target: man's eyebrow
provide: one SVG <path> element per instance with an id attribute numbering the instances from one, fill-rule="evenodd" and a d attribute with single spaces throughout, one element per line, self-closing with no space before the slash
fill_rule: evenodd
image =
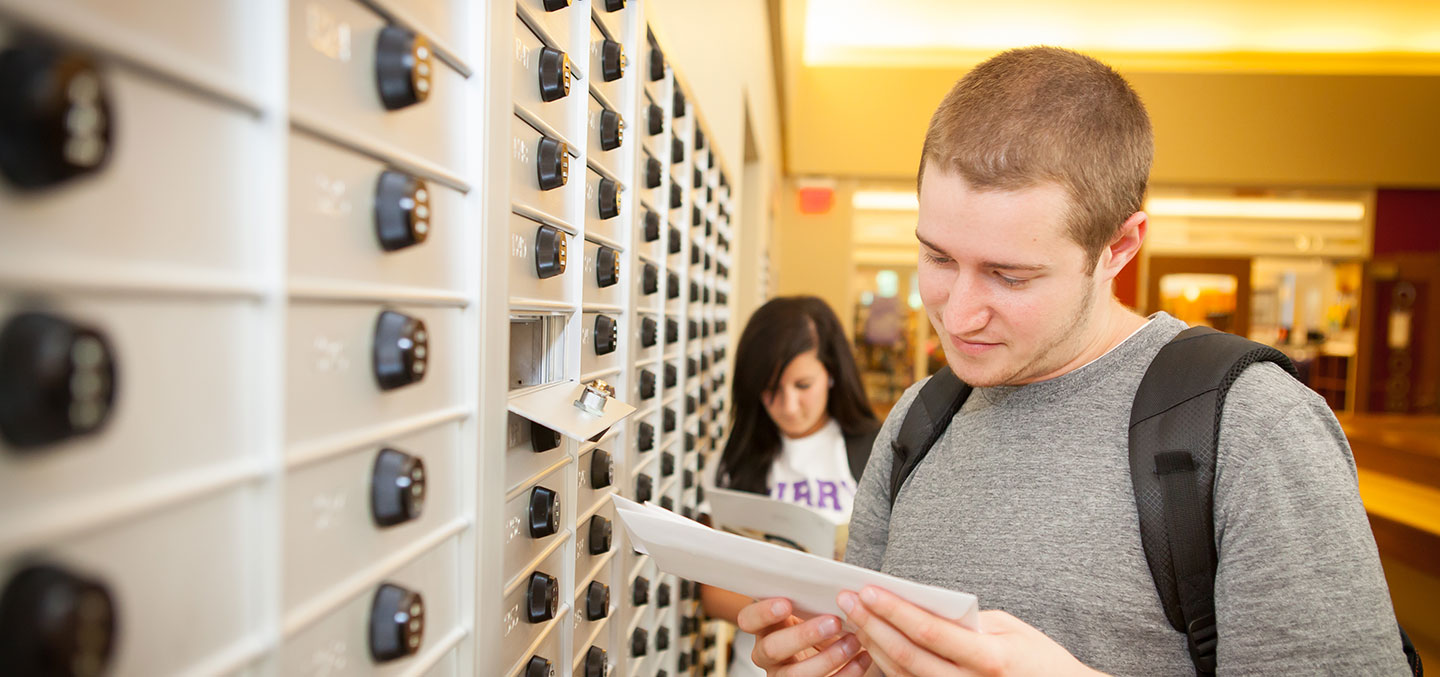
<path id="1" fill-rule="evenodd" d="M 1050 265 L 1040 264 L 1027 264 L 987 261 L 981 263 L 982 268 L 1014 271 L 1031 272 L 1045 272 L 1050 269 Z M 915 236 L 920 243 L 927 248 L 933 251 L 941 253 L 945 253 L 943 249 L 929 241 L 919 234 L 917 229 Z"/>
<path id="2" fill-rule="evenodd" d="M 1042 264 L 1026 264 L 995 262 L 986 261 L 981 264 L 982 268 L 1029 272 L 1043 272 L 1048 270 L 1050 266 Z"/>
<path id="3" fill-rule="evenodd" d="M 915 233 L 915 236 L 920 243 L 927 248 L 933 251 L 943 253 L 943 251 L 940 247 L 929 241 L 919 234 L 918 228 Z"/>

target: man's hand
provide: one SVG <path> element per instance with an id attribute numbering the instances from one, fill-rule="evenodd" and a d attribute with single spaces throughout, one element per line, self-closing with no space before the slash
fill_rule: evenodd
<path id="1" fill-rule="evenodd" d="M 739 612 L 737 622 L 740 629 L 757 637 L 751 660 L 771 677 L 859 677 L 871 666 L 871 660 L 860 648 L 860 641 L 851 633 L 840 635 L 840 620 L 834 616 L 824 615 L 804 621 L 792 615 L 793 606 L 787 599 L 764 599 L 746 606 Z"/>
<path id="2" fill-rule="evenodd" d="M 978 675 L 1091 675 L 1098 674 L 1085 666 L 1061 646 L 1033 627 L 1002 611 L 985 611 L 980 614 L 983 633 L 968 630 L 949 620 L 932 614 L 874 586 L 867 586 L 858 594 L 848 591 L 841 592 L 836 601 L 858 629 L 857 635 L 863 647 L 888 677 L 954 677 Z"/>

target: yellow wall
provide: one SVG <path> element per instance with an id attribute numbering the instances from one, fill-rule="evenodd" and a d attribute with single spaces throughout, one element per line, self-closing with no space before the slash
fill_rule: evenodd
<path id="1" fill-rule="evenodd" d="M 1440 186 L 1440 131 L 1435 121 L 1440 113 L 1440 76 L 1358 76 L 1234 73 L 1176 73 L 1138 72 L 1126 74 L 1148 106 L 1156 132 L 1155 183 L 1198 184 Z M 794 109 L 785 131 L 792 174 L 913 178 L 926 125 L 936 105 L 964 71 L 960 68 L 806 67 L 795 75 Z"/>
<path id="2" fill-rule="evenodd" d="M 787 179 L 783 185 L 778 206 L 777 226 L 772 236 L 772 247 L 775 259 L 775 294 L 780 295 L 809 294 L 819 296 L 829 304 L 845 325 L 849 334 L 853 328 L 851 287 L 853 282 L 852 249 L 852 226 L 853 210 L 850 204 L 855 182 L 841 180 L 836 187 L 835 204 L 828 213 L 821 215 L 803 215 L 799 213 L 797 187 L 795 179 Z"/>

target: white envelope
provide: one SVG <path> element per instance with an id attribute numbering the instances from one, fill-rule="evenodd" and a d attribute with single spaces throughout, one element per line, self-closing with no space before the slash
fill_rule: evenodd
<path id="1" fill-rule="evenodd" d="M 783 597 L 793 601 L 796 615 L 805 618 L 822 614 L 838 615 L 848 630 L 853 630 L 835 601 L 841 590 L 858 591 L 866 585 L 876 585 L 936 615 L 954 620 L 963 627 L 979 631 L 978 601 L 975 595 L 904 580 L 879 572 L 716 530 L 652 505 L 642 505 L 612 493 L 616 513 L 636 549 L 650 556 L 661 571 L 759 599 Z"/>

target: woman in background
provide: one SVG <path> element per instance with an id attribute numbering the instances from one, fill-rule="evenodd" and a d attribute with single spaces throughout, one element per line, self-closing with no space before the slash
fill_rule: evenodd
<path id="1" fill-rule="evenodd" d="M 736 349 L 732 394 L 733 426 L 719 461 L 707 473 L 707 485 L 767 495 L 774 499 L 804 505 L 826 516 L 837 526 L 848 523 L 857 486 L 880 425 L 869 407 L 846 335 L 835 313 L 817 297 L 776 297 L 759 308 L 749 320 Z M 739 610 L 752 600 L 739 594 L 709 586 L 701 586 L 706 615 L 734 623 Z M 730 675 L 764 674 L 749 660 L 755 637 L 737 632 Z"/>

